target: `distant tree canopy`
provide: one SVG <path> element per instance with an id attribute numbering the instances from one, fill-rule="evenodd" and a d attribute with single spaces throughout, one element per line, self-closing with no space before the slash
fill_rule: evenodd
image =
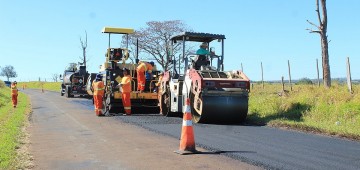
<path id="1" fill-rule="evenodd" d="M 2 68 L 1 67 L 1 71 L 0 76 L 4 76 L 7 77 L 7 81 L 9 81 L 10 78 L 16 78 L 17 76 L 17 74 L 13 66 L 9 65 L 6 66 Z"/>
<path id="2" fill-rule="evenodd" d="M 170 21 L 162 21 L 164 22 L 156 21 L 151 21 L 146 23 L 147 27 L 136 30 L 134 34 L 129 35 L 129 42 L 130 46 L 129 48 L 134 56 L 137 55 L 133 52 L 136 51 L 136 44 L 138 39 L 139 53 L 142 52 L 149 54 L 150 58 L 142 57 L 142 59 L 149 60 L 154 60 L 161 66 L 163 70 L 168 70 L 170 66 L 170 61 L 172 56 L 180 52 L 182 43 L 176 43 L 173 48 L 174 50 L 170 52 L 171 43 L 170 38 L 175 35 L 187 31 L 192 31 L 189 27 L 180 20 L 174 20 Z M 126 37 L 123 37 L 122 43 L 125 44 L 126 42 Z"/>
<path id="3" fill-rule="evenodd" d="M 300 78 L 302 79 L 298 79 L 300 80 L 294 84 L 299 85 L 307 84 L 310 85 L 314 83 L 308 78 Z"/>

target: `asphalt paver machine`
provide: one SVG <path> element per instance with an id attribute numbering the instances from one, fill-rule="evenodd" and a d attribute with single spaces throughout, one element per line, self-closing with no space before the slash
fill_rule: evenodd
<path id="1" fill-rule="evenodd" d="M 131 97 L 132 109 L 132 113 L 159 113 L 158 99 L 157 94 L 153 92 L 155 85 L 154 85 L 158 80 L 157 76 L 159 71 L 156 70 L 156 66 L 154 66 L 152 75 L 154 75 L 147 83 L 148 86 L 146 87 L 145 91 L 141 93 L 137 93 L 137 82 L 136 67 L 139 65 L 136 63 L 126 62 L 129 58 L 128 42 L 129 38 L 129 34 L 134 33 L 134 30 L 130 28 L 123 28 L 105 27 L 102 29 L 102 33 L 107 33 L 109 38 L 108 47 L 105 55 L 106 61 L 101 65 L 99 73 L 103 75 L 103 79 L 105 86 L 105 93 L 103 101 L 103 114 L 111 114 L 124 113 L 124 110 L 122 102 L 121 91 L 117 85 L 121 82 L 121 78 L 123 77 L 122 69 L 126 68 L 129 70 L 133 80 L 131 81 L 132 87 Z M 111 47 L 111 36 L 116 34 L 125 35 L 126 37 L 126 47 L 121 48 L 117 48 Z"/>

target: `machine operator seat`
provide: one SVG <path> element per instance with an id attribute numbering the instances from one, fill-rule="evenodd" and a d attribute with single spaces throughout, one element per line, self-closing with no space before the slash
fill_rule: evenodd
<path id="1" fill-rule="evenodd" d="M 205 66 L 210 65 L 210 63 L 207 59 L 206 55 L 198 55 L 194 62 L 195 68 L 197 70 L 198 70 L 202 67 L 200 66 Z"/>

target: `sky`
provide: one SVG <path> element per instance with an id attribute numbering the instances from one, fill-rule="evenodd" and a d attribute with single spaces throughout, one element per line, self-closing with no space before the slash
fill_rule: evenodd
<path id="1" fill-rule="evenodd" d="M 307 28 L 315 29 L 306 20 L 318 24 L 315 0 L 229 0 L 225 1 L 213 0 L 183 0 L 179 1 L 159 0 L 133 0 L 129 1 L 119 0 L 63 0 L 59 1 L 49 0 L 38 0 L 34 1 L 22 0 L 0 0 L 0 66 L 13 65 L 18 76 L 9 80 L 24 81 L 38 81 L 39 77 L 43 81 L 52 81 L 53 74 L 62 74 L 68 63 L 79 62 L 82 52 L 79 37 L 85 37 L 86 30 L 88 38 L 87 56 L 89 60 L 87 64 L 89 72 L 95 73 L 104 61 L 108 38 L 107 34 L 100 33 L 104 26 L 132 28 L 136 30 L 146 27 L 146 22 L 153 21 L 161 21 L 180 20 L 197 32 L 221 34 L 226 35 L 224 63 L 225 70 L 241 70 L 241 64 L 245 74 L 253 81 L 261 81 L 261 64 L 262 62 L 264 80 L 280 80 L 283 75 L 286 81 L 288 77 L 288 61 L 290 62 L 292 79 L 311 78 L 317 78 L 316 59 L 319 59 L 320 77 L 322 77 L 321 66 L 321 51 L 320 38 L 318 34 L 310 34 Z M 348 56 L 350 60 L 352 79 L 360 79 L 360 19 L 360 0 L 347 0 L 341 1 L 329 0 L 327 4 L 328 14 L 328 30 L 330 65 L 332 78 L 346 77 L 346 60 Z M 0 77 L 2 81 L 7 77 Z"/>

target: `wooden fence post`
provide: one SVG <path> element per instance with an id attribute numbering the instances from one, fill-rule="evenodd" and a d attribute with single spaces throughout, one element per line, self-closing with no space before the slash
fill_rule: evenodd
<path id="1" fill-rule="evenodd" d="M 288 67 L 289 79 L 290 89 L 292 92 L 292 85 L 291 82 L 292 84 L 291 79 L 291 73 L 290 69 L 291 71 L 290 67 L 290 63 L 288 59 Z"/>
<path id="2" fill-rule="evenodd" d="M 320 87 L 320 83 L 319 74 L 318 59 L 316 59 L 317 75 L 318 83 L 318 87 Z"/>
<path id="3" fill-rule="evenodd" d="M 264 90 L 264 86 L 263 73 L 263 66 L 261 61 L 261 68 L 262 82 L 262 87 Z"/>
<path id="4" fill-rule="evenodd" d="M 349 92 L 352 93 L 352 86 L 351 77 L 351 73 L 350 66 L 349 57 L 347 57 L 347 83 Z"/>
<path id="5" fill-rule="evenodd" d="M 281 79 L 282 88 L 282 92 L 286 91 L 285 90 L 284 85 L 284 76 L 282 76 Z"/>

